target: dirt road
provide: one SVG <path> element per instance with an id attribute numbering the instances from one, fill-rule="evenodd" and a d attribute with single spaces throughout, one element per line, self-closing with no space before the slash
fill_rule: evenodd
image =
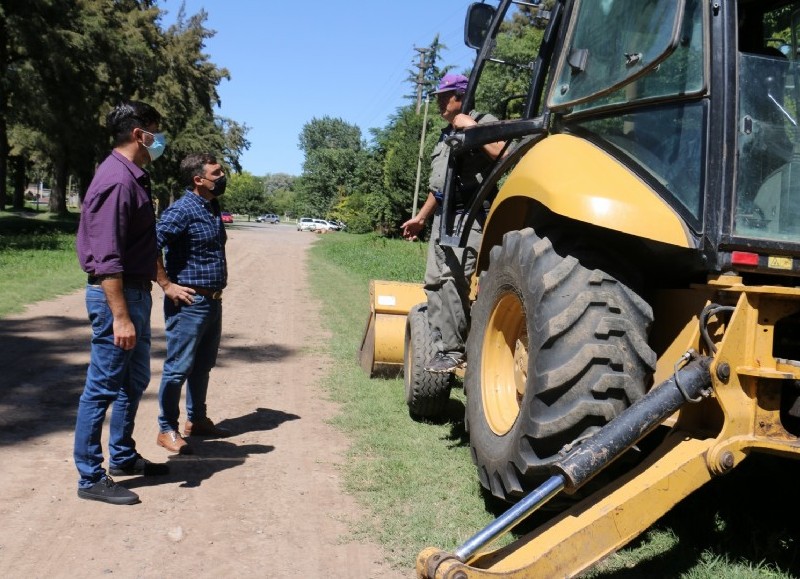
<path id="1" fill-rule="evenodd" d="M 135 433 L 139 452 L 154 462 L 167 461 L 171 468 L 169 476 L 116 478 L 141 496 L 140 505 L 114 506 L 76 498 L 77 476 L 72 459 L 74 419 L 88 361 L 89 332 L 82 291 L 29 307 L 24 314 L 0 320 L 0 577 L 245 577 L 292 578 L 411 577 L 411 572 L 391 570 L 384 562 L 380 546 L 353 541 L 350 530 L 364 514 L 341 489 L 338 469 L 349 441 L 325 422 L 338 411 L 318 384 L 327 364 L 314 345 L 326 339 L 319 320 L 319 312 L 306 287 L 306 251 L 316 236 L 297 232 L 289 225 L 250 224 L 229 227 L 230 285 L 224 295 L 223 334 L 218 367 L 213 370 L 209 394 L 209 416 L 234 432 L 231 438 L 195 443 L 195 455 L 176 457 L 156 445 L 158 404 L 157 393 L 165 351 L 160 288 L 154 288 L 152 380 L 139 409 Z"/>

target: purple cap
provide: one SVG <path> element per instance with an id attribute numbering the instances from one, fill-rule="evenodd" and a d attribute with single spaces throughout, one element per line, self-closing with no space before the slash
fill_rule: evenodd
<path id="1" fill-rule="evenodd" d="M 466 92 L 468 83 L 468 79 L 466 76 L 459 74 L 446 74 L 439 82 L 437 90 L 431 94 L 436 94 L 454 91 L 461 91 Z"/>

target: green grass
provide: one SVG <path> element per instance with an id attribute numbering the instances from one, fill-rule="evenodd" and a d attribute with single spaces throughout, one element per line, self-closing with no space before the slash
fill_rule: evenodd
<path id="1" fill-rule="evenodd" d="M 429 545 L 451 550 L 493 519 L 504 508 L 481 493 L 470 457 L 463 421 L 464 391 L 455 387 L 446 422 L 421 424 L 410 419 L 405 405 L 402 380 L 368 379 L 355 361 L 368 311 L 368 279 L 420 281 L 424 271 L 426 244 L 341 234 L 322 236 L 312 249 L 310 275 L 313 292 L 323 304 L 323 319 L 333 337 L 323 349 L 333 361 L 326 383 L 332 398 L 343 406 L 334 423 L 352 438 L 352 446 L 343 469 L 346 488 L 366 507 L 367 519 L 353 526 L 353 534 L 383 543 L 393 565 L 410 570 L 419 551 Z M 675 578 L 693 579 L 732 578 L 751 579 L 800 577 L 800 520 L 795 514 L 800 461 L 754 455 L 731 473 L 716 479 L 685 500 L 627 547 L 593 567 L 585 576 L 604 579 Z M 0 223 L 0 317 L 36 301 L 76 289 L 85 282 L 74 253 L 75 219 L 57 220 L 44 213 L 33 219 L 2 213 Z"/>
<path id="2" fill-rule="evenodd" d="M 326 237 L 326 243 L 316 245 L 317 249 L 313 253 L 321 261 L 346 270 L 346 275 L 359 277 L 363 281 L 374 279 L 421 282 L 425 271 L 425 261 L 428 247 L 427 243 L 411 242 L 383 238 L 376 235 L 352 235 L 344 234 Z"/>
<path id="3" fill-rule="evenodd" d="M 77 289 L 85 283 L 85 275 L 80 270 L 75 252 L 75 232 L 77 228 L 77 220 L 73 215 L 60 220 L 42 212 L 33 219 L 13 214 L 0 213 L 0 283 L 0 317 L 23 311 L 26 304 L 54 297 Z"/>
<path id="4" fill-rule="evenodd" d="M 369 379 L 357 364 L 356 355 L 369 310 L 368 279 L 390 279 L 400 281 L 414 281 L 422 279 L 427 248 L 425 244 L 344 234 L 322 236 L 312 250 L 311 278 L 314 292 L 323 302 L 323 317 L 334 334 L 329 352 L 333 360 L 329 381 L 331 396 L 344 407 L 334 423 L 351 436 L 353 442 L 345 470 L 346 488 L 368 506 L 372 517 L 359 523 L 356 533 L 379 541 L 387 547 L 392 564 L 412 569 L 417 552 L 427 546 L 454 547 L 491 520 L 474 479 L 463 467 L 471 461 L 460 417 L 442 424 L 418 423 L 409 419 L 401 379 Z M 457 388 L 453 394 L 456 417 L 463 413 L 463 397 Z"/>
<path id="5" fill-rule="evenodd" d="M 343 406 L 335 422 L 354 441 L 344 471 L 347 490 L 356 496 L 370 514 L 353 532 L 382 542 L 395 566 L 412 570 L 417 553 L 427 545 L 451 550 L 491 521 L 505 507 L 486 497 L 479 488 L 476 471 L 471 461 L 463 421 L 464 392 L 458 387 L 453 392 L 447 421 L 437 424 L 415 422 L 407 415 L 402 380 L 368 379 L 357 364 L 356 355 L 368 313 L 368 279 L 419 281 L 423 278 L 426 244 L 342 234 L 322 237 L 311 250 L 311 282 L 315 296 L 323 303 L 325 324 L 333 335 L 327 350 L 334 361 L 327 381 L 332 397 Z M 799 525 L 793 516 L 800 462 L 755 455 L 730 474 L 713 481 L 680 504 L 627 547 L 588 570 L 586 577 L 609 579 L 662 578 L 710 579 L 715 578 L 787 578 L 800 576 Z"/>

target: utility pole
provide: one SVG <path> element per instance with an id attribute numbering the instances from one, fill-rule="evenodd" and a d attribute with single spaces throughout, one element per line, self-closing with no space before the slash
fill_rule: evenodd
<path id="1" fill-rule="evenodd" d="M 418 155 L 416 177 L 412 211 L 412 216 L 416 216 L 418 205 L 420 180 L 421 176 L 422 156 L 424 149 L 429 101 L 426 95 L 422 128 Z"/>
<path id="2" fill-rule="evenodd" d="M 416 179 L 413 201 L 412 216 L 416 215 L 418 205 L 421 170 L 422 156 L 424 149 L 428 109 L 428 99 L 426 94 L 425 101 L 425 105 L 417 164 Z M 417 89 L 416 114 L 419 115 L 420 111 L 424 84 L 424 74 L 427 67 L 426 56 L 430 49 L 426 48 L 418 48 L 414 48 L 419 54 L 419 59 L 417 81 Z"/>
<path id="3" fill-rule="evenodd" d="M 419 48 L 415 47 L 414 49 L 419 53 L 419 59 L 417 81 L 416 80 L 417 88 L 416 109 L 416 113 L 419 114 L 422 100 L 422 95 L 424 83 L 424 73 L 427 66 L 426 55 L 431 49 L 425 48 Z"/>

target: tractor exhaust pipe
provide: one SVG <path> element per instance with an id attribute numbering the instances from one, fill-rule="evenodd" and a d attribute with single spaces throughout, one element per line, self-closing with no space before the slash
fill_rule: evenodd
<path id="1" fill-rule="evenodd" d="M 480 550 L 512 529 L 563 489 L 575 490 L 634 445 L 687 402 L 695 402 L 710 394 L 711 379 L 710 368 L 712 358 L 698 355 L 691 350 L 682 358 L 688 362 L 670 377 L 624 411 L 607 425 L 582 442 L 562 460 L 553 465 L 554 475 L 486 527 L 471 537 L 454 551 L 455 558 L 464 563 L 470 563 Z"/>

